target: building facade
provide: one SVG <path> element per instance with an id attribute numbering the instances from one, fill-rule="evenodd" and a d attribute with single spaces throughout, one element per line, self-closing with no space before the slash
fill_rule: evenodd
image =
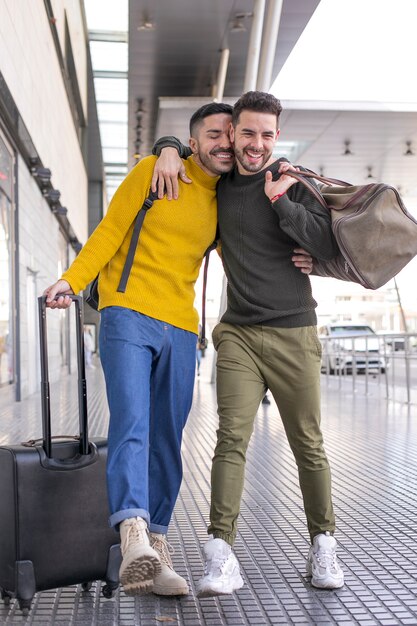
<path id="1" fill-rule="evenodd" d="M 0 304 L 0 402 L 22 399 L 39 389 L 40 381 L 37 298 L 47 286 L 57 279 L 88 237 L 89 157 L 88 123 L 90 70 L 87 30 L 82 0 L 49 0 L 30 2 L 0 0 Z M 48 326 L 51 380 L 58 379 L 63 370 L 68 371 L 75 365 L 75 353 L 71 331 L 72 319 L 69 312 L 48 312 Z M 101 185 L 95 187 L 96 203 L 102 207 Z"/>

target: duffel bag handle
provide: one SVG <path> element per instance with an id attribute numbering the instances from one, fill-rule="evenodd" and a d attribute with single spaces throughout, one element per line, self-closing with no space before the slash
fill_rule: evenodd
<path id="1" fill-rule="evenodd" d="M 329 209 L 329 208 L 319 189 L 308 179 L 312 178 L 331 185 L 344 186 L 353 187 L 351 183 L 338 179 L 326 177 L 320 175 L 311 170 L 304 170 L 302 171 L 287 170 L 284 175 L 290 175 L 305 186 L 316 198 L 324 208 Z"/>
<path id="2" fill-rule="evenodd" d="M 291 170 L 286 171 L 285 174 L 293 175 L 297 178 L 296 174 L 306 178 L 313 178 L 319 180 L 320 182 L 327 183 L 331 185 L 346 186 L 353 186 L 353 184 L 339 179 L 323 176 L 318 174 L 312 170 L 306 168 L 299 172 L 295 172 Z"/>
<path id="3" fill-rule="evenodd" d="M 47 334 L 46 315 L 46 296 L 41 296 L 38 298 L 39 320 L 40 346 L 41 376 L 42 424 L 42 432 L 43 448 L 47 457 L 52 458 L 51 416 L 50 401 L 50 392 L 48 362 Z M 87 455 L 89 452 L 88 431 L 87 410 L 87 399 L 83 334 L 83 313 L 82 300 L 81 296 L 68 295 L 75 303 L 77 347 L 78 381 L 79 428 L 79 451 L 81 455 Z M 57 294 L 57 298 L 61 294 Z"/>

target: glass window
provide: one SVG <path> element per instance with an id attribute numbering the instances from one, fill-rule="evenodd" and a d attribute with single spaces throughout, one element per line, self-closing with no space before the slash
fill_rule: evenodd
<path id="1" fill-rule="evenodd" d="M 13 167 L 14 161 L 13 156 L 0 135 L 0 387 L 15 382 L 15 348 L 13 328 L 13 299 L 12 260 L 13 224 L 12 219 L 13 213 L 12 209 L 13 189 Z"/>
<path id="2" fill-rule="evenodd" d="M 12 196 L 13 182 L 13 160 L 10 153 L 7 149 L 5 145 L 0 136 L 0 188 L 11 201 Z"/>
<path id="3" fill-rule="evenodd" d="M 127 72 L 128 68 L 128 44 L 123 42 L 105 41 L 107 42 L 97 41 L 90 41 L 90 49 L 94 71 L 114 71 Z"/>
<path id="4" fill-rule="evenodd" d="M 363 325 L 364 326 L 358 325 L 352 325 L 346 324 L 348 325 L 333 326 L 331 330 L 331 334 L 374 334 L 374 332 L 369 326 Z"/>
<path id="5" fill-rule="evenodd" d="M 104 2 L 101 0 L 85 0 L 85 9 L 89 30 L 128 31 L 128 0 L 118 0 L 117 5 L 117 10 L 115 10 L 115 3 L 109 2 Z"/>
<path id="6" fill-rule="evenodd" d="M 102 103 L 98 102 L 97 107 L 99 118 L 101 122 L 121 122 L 127 124 L 128 114 L 128 107 L 127 103 Z"/>
<path id="7" fill-rule="evenodd" d="M 124 178 L 127 175 L 128 171 L 127 166 L 123 164 L 118 164 L 114 165 L 105 165 L 105 168 L 106 176 L 119 176 Z"/>
<path id="8" fill-rule="evenodd" d="M 128 156 L 127 149 L 111 148 L 103 148 L 103 158 L 106 164 L 126 163 Z"/>
<path id="9" fill-rule="evenodd" d="M 100 123 L 100 130 L 102 146 L 104 148 L 126 148 L 126 150 L 128 146 L 127 129 L 127 124 L 123 123 L 116 124 L 114 123 Z"/>
<path id="10" fill-rule="evenodd" d="M 123 78 L 100 78 L 96 77 L 94 80 L 96 97 L 97 102 L 114 102 L 127 103 L 128 97 L 128 80 Z"/>
<path id="11" fill-rule="evenodd" d="M 127 172 L 128 156 L 128 82 L 127 77 L 129 61 L 128 46 L 128 24 L 129 4 L 128 0 L 117 0 L 117 11 L 114 10 L 114 2 L 99 0 L 84 0 L 88 28 L 90 35 L 90 46 L 101 139 L 104 165 L 124 165 Z M 106 178 L 107 195 L 110 200 L 114 191 L 115 181 Z"/>

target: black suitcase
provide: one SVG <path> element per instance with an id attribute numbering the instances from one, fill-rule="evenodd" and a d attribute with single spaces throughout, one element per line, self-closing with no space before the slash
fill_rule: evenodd
<path id="1" fill-rule="evenodd" d="M 107 452 L 107 440 L 102 438 L 88 439 L 87 406 L 83 336 L 83 314 L 81 298 L 74 296 L 76 316 L 80 436 L 71 438 L 65 437 L 51 438 L 50 403 L 48 374 L 45 297 L 39 298 L 42 389 L 42 419 L 43 439 L 24 444 L 0 447 L 0 585 L 2 598 L 7 604 L 15 595 L 23 612 L 27 614 L 34 594 L 38 591 L 81 583 L 88 590 L 93 580 L 107 581 L 102 590 L 105 597 L 111 597 L 118 585 L 118 572 L 121 560 L 119 536 L 108 524 L 108 509 L 105 471 Z"/>

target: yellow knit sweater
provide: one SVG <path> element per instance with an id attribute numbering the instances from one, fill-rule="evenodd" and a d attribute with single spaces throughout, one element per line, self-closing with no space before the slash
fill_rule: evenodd
<path id="1" fill-rule="evenodd" d="M 134 219 L 148 194 L 153 170 L 157 157 L 151 156 L 143 159 L 133 168 L 116 192 L 109 206 L 108 211 L 62 278 L 68 281 L 75 294 L 85 288 L 100 271 L 99 285 L 100 307 L 119 306 L 131 309 L 188 331 L 198 333 L 198 314 L 193 305 L 195 296 L 194 288 L 205 251 L 215 238 L 217 218 L 216 185 L 218 177 L 210 177 L 197 165 L 192 156 L 185 161 L 186 174 L 194 181 L 190 184 L 180 183 L 179 201 L 156 200 L 146 216 L 141 230 L 135 257 L 125 293 L 116 292 L 132 235 Z"/>

